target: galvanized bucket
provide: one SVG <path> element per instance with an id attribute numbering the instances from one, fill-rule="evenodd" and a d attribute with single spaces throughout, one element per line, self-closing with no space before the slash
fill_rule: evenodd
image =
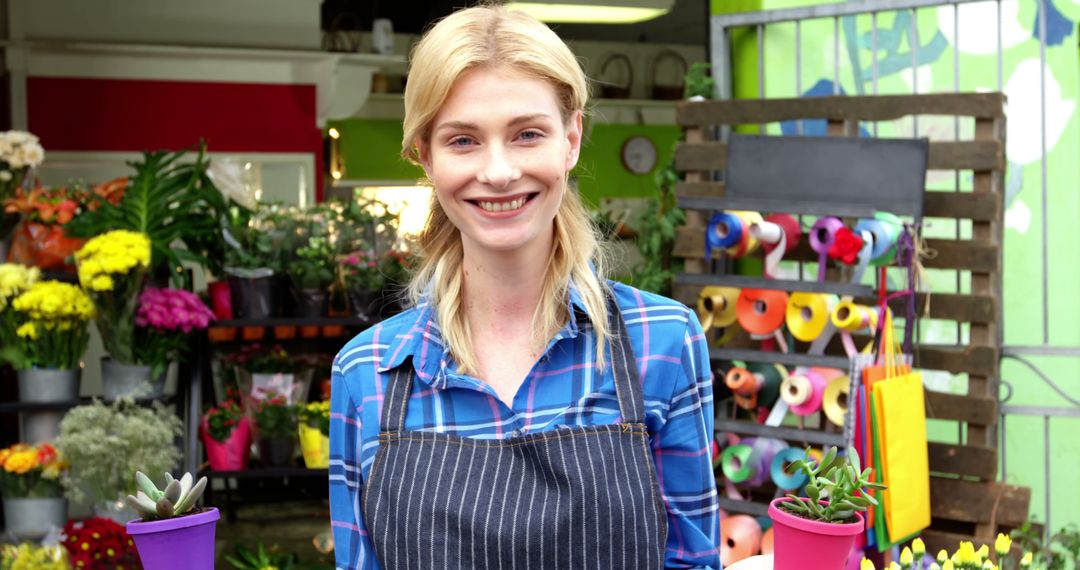
<path id="1" fill-rule="evenodd" d="M 151 367 L 144 365 L 123 364 L 106 357 L 102 359 L 102 378 L 104 398 L 107 401 L 112 401 L 122 397 L 157 399 L 162 396 L 165 382 L 165 372 L 157 378 L 151 379 Z"/>
<path id="2" fill-rule="evenodd" d="M 63 528 L 67 520 L 67 500 L 61 497 L 57 498 L 5 498 L 3 500 L 3 508 L 6 530 L 22 540 L 37 540 L 43 538 L 52 527 Z"/>
<path id="3" fill-rule="evenodd" d="M 33 368 L 18 371 L 18 379 L 19 399 L 23 402 L 73 402 L 79 398 L 79 385 L 81 374 L 81 369 L 64 369 L 58 370 Z"/>

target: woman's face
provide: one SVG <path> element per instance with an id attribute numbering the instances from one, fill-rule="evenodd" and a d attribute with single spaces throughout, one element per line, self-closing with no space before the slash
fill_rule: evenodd
<path id="1" fill-rule="evenodd" d="M 461 75 L 433 121 L 430 139 L 419 145 L 421 161 L 434 186 L 437 199 L 449 218 L 460 231 L 466 252 L 519 252 L 547 259 L 553 237 L 553 220 L 565 192 L 565 177 L 577 162 L 581 136 L 581 112 L 576 112 L 567 125 L 563 122 L 555 90 L 550 84 L 505 67 L 473 69 Z"/>

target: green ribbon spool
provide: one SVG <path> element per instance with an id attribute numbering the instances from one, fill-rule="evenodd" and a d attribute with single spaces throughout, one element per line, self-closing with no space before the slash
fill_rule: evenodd
<path id="1" fill-rule="evenodd" d="M 727 479 L 734 483 L 743 483 L 749 480 L 755 475 L 755 471 L 751 462 L 752 448 L 748 445 L 738 444 L 727 447 L 724 451 L 721 458 L 721 468 L 724 475 Z"/>
<path id="2" fill-rule="evenodd" d="M 749 371 L 762 377 L 763 382 L 757 395 L 758 401 L 758 406 L 771 409 L 779 397 L 781 384 L 788 374 L 781 364 L 750 363 L 747 367 Z"/>

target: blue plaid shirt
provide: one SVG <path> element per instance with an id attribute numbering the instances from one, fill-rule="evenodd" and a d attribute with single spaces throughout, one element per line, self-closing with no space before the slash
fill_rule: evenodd
<path id="1" fill-rule="evenodd" d="M 497 439 L 550 430 L 562 425 L 577 426 L 617 423 L 619 410 L 610 366 L 595 371 L 595 336 L 587 319 L 580 323 L 571 309 L 569 322 L 554 336 L 540 360 L 529 373 L 509 408 L 482 380 L 460 374 L 444 346 L 431 306 L 419 305 L 359 334 L 340 351 L 333 365 L 330 430 L 330 507 L 338 569 L 375 570 L 379 568 L 364 526 L 361 495 L 377 450 L 380 418 L 390 370 L 412 356 L 416 373 L 405 425 L 406 430 L 444 432 L 472 438 Z M 631 339 L 644 389 L 646 418 L 656 470 L 667 511 L 669 527 L 665 566 L 669 568 L 719 568 L 719 511 L 711 461 L 713 422 L 712 378 L 706 340 L 696 315 L 682 304 L 617 283 L 611 283 Z M 571 284 L 570 305 L 585 311 L 576 290 Z"/>

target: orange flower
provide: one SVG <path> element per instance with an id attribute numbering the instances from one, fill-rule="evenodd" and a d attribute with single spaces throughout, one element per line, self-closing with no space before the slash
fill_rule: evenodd
<path id="1" fill-rule="evenodd" d="M 8 457 L 3 466 L 4 470 L 10 473 L 24 474 L 35 468 L 39 467 L 37 452 L 31 449 L 13 453 Z"/>
<path id="2" fill-rule="evenodd" d="M 114 206 L 118 205 L 125 192 L 129 180 L 125 177 L 120 177 L 98 185 L 93 188 L 93 193 L 107 201 Z M 89 210 L 94 210 L 98 207 L 96 202 L 92 202 L 89 206 Z"/>

